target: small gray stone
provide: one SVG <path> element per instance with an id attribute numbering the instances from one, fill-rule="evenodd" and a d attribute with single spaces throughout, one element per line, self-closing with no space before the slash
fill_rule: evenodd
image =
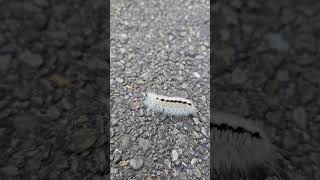
<path id="1" fill-rule="evenodd" d="M 187 32 L 185 31 L 184 31 L 179 34 L 183 37 L 186 36 Z"/>
<path id="2" fill-rule="evenodd" d="M 193 166 L 196 165 L 196 164 L 198 160 L 195 158 L 194 157 L 191 161 L 191 165 Z"/>
<path id="3" fill-rule="evenodd" d="M 121 154 L 117 153 L 114 153 L 113 158 L 113 162 L 115 163 L 119 162 L 121 158 Z"/>
<path id="4" fill-rule="evenodd" d="M 285 52 L 283 51 L 288 51 L 289 49 L 289 43 L 284 39 L 283 38 L 281 34 L 276 33 L 272 33 L 267 35 L 266 34 L 266 38 L 271 48 L 276 49 L 274 50 Z"/>
<path id="5" fill-rule="evenodd" d="M 120 83 L 124 82 L 125 81 L 121 78 L 116 78 L 116 81 Z"/>
<path id="6" fill-rule="evenodd" d="M 118 119 L 116 118 L 112 118 L 111 121 L 111 123 L 113 126 L 118 124 Z"/>
<path id="7" fill-rule="evenodd" d="M 177 160 L 178 160 L 178 158 L 179 156 L 177 151 L 176 150 L 172 150 L 171 154 L 172 158 L 172 160 L 173 162 Z"/>
<path id="8" fill-rule="evenodd" d="M 26 51 L 22 53 L 19 57 L 20 60 L 26 64 L 31 67 L 37 68 L 41 66 L 43 62 L 43 60 L 41 56 L 42 55 L 37 54 L 34 54 L 29 51 Z"/>
<path id="9" fill-rule="evenodd" d="M 122 150 L 125 150 L 130 146 L 131 142 L 131 137 L 128 135 L 124 135 L 121 139 L 121 146 Z"/>
<path id="10" fill-rule="evenodd" d="M 179 132 L 179 130 L 175 128 L 174 128 L 173 132 L 172 130 L 173 134 L 177 135 Z"/>
<path id="11" fill-rule="evenodd" d="M 146 83 L 142 80 L 139 80 L 138 79 L 137 84 L 143 84 Z"/>
<path id="12" fill-rule="evenodd" d="M 187 143 L 185 136 L 181 134 L 178 134 L 178 137 L 176 143 L 179 145 L 183 145 Z"/>
<path id="13" fill-rule="evenodd" d="M 202 55 L 197 55 L 196 54 L 195 59 L 200 59 L 198 60 L 203 59 L 204 59 L 204 56 Z"/>
<path id="14" fill-rule="evenodd" d="M 197 72 L 193 72 L 193 76 L 197 78 L 200 78 L 201 77 L 199 73 Z"/>
<path id="15" fill-rule="evenodd" d="M 171 34 L 169 36 L 169 41 L 175 40 L 174 39 L 175 37 Z"/>
<path id="16" fill-rule="evenodd" d="M 122 54 L 126 53 L 126 49 L 124 48 L 120 48 L 120 53 Z"/>
<path id="17" fill-rule="evenodd" d="M 149 148 L 150 144 L 150 141 L 146 139 L 142 138 L 139 138 L 139 146 L 145 151 Z"/>
<path id="18" fill-rule="evenodd" d="M 69 146 L 69 149 L 75 152 L 81 152 L 85 150 L 94 145 L 97 139 L 96 132 L 94 129 L 81 129 L 79 130 L 73 134 L 72 133 L 71 142 Z"/>
<path id="19" fill-rule="evenodd" d="M 144 163 L 143 159 L 140 157 L 136 157 L 132 159 L 130 159 L 129 163 L 131 167 L 135 170 L 137 170 L 141 169 Z"/>
<path id="20" fill-rule="evenodd" d="M 118 173 L 118 169 L 117 168 L 111 167 L 110 170 L 111 176 L 113 174 L 117 174 Z"/>
<path id="21" fill-rule="evenodd" d="M 194 123 L 197 125 L 200 123 L 199 119 L 195 117 L 196 118 L 193 118 Z"/>
<path id="22" fill-rule="evenodd" d="M 205 127 L 201 127 L 201 132 L 204 136 L 208 137 L 208 135 L 207 131 Z"/>
<path id="23" fill-rule="evenodd" d="M 113 137 L 114 136 L 114 132 L 113 128 L 110 128 L 110 137 Z"/>
<path id="24" fill-rule="evenodd" d="M 120 33 L 120 37 L 124 39 L 126 39 L 128 37 L 127 34 L 123 34 L 125 33 L 121 34 Z"/>
<path id="25" fill-rule="evenodd" d="M 50 106 L 47 111 L 46 113 L 46 117 L 48 117 L 52 119 L 53 120 L 55 120 L 59 118 L 61 114 L 58 108 L 54 106 Z"/>
<path id="26" fill-rule="evenodd" d="M 300 107 L 296 108 L 293 112 L 293 118 L 296 123 L 300 128 L 304 128 L 306 127 L 306 123 L 307 117 L 305 109 L 303 107 Z"/>
<path id="27" fill-rule="evenodd" d="M 200 172 L 199 168 L 195 167 L 194 170 L 194 174 L 195 172 L 196 177 L 201 178 L 201 170 Z"/>

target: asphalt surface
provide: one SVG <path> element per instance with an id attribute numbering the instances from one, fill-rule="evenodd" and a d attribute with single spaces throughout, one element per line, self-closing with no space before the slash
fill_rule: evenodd
<path id="1" fill-rule="evenodd" d="M 193 1 L 189 0 L 163 1 L 136 0 L 132 1 L 119 1 L 111 0 L 111 42 L 110 46 L 111 74 L 110 80 L 111 90 L 111 154 L 111 179 L 153 179 L 157 178 L 164 179 L 170 178 L 175 179 L 209 179 L 210 167 L 209 115 L 210 89 L 209 79 L 210 37 L 210 11 L 209 0 Z M 159 113 L 152 114 L 142 103 L 143 98 L 142 92 L 155 92 L 162 95 L 184 97 L 193 100 L 201 114 L 194 117 L 176 118 L 171 119 Z"/>

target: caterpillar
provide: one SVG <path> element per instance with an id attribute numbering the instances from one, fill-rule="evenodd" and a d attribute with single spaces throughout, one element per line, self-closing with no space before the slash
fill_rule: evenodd
<path id="1" fill-rule="evenodd" d="M 170 97 L 153 93 L 148 92 L 147 94 L 143 93 L 144 97 L 144 105 L 148 107 L 150 109 L 155 112 L 160 112 L 170 116 L 185 116 L 192 115 L 197 111 L 195 106 L 193 102 L 192 101 L 185 98 L 177 97 Z"/>
<path id="2" fill-rule="evenodd" d="M 279 167 L 275 168 L 276 164 L 277 155 L 279 155 L 276 147 L 271 142 L 264 131 L 249 120 L 237 117 L 237 116 L 220 112 L 214 113 L 210 127 L 211 129 L 211 164 L 214 168 L 222 180 L 237 180 L 241 178 L 246 179 L 264 179 L 261 177 L 266 176 L 265 171 L 268 167 L 270 169 L 281 179 L 280 173 L 276 170 L 281 168 Z M 283 171 L 285 178 L 287 174 Z"/>

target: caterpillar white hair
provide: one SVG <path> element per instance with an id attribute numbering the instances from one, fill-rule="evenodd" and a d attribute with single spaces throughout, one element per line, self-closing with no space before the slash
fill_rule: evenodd
<path id="1" fill-rule="evenodd" d="M 247 119 L 240 118 L 236 116 L 219 112 L 214 114 L 211 124 L 211 158 L 213 158 L 211 161 L 212 165 L 222 180 L 238 180 L 242 178 L 245 179 L 261 179 L 266 168 L 270 169 L 281 179 L 274 162 L 277 158 L 277 149 L 270 141 L 262 129 L 255 125 Z"/>
<path id="2" fill-rule="evenodd" d="M 144 98 L 144 104 L 150 109 L 155 112 L 160 112 L 170 116 L 185 116 L 192 115 L 197 111 L 195 106 L 193 102 L 192 101 L 185 98 L 179 97 L 170 97 L 148 92 L 150 93 L 144 94 L 143 92 Z"/>

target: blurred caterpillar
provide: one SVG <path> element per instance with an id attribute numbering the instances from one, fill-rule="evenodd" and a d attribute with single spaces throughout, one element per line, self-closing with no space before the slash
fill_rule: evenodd
<path id="1" fill-rule="evenodd" d="M 276 169 L 280 169 L 280 167 L 276 168 L 275 162 L 278 156 L 277 148 L 272 144 L 263 131 L 248 120 L 240 118 L 236 116 L 219 112 L 213 114 L 211 125 L 211 166 L 213 166 L 221 180 L 238 180 L 242 178 L 245 179 L 257 179 L 261 180 L 266 174 L 266 169 L 269 168 L 276 174 L 279 179 L 282 179 L 279 173 Z M 282 170 L 283 174 L 287 177 L 286 173 Z"/>

